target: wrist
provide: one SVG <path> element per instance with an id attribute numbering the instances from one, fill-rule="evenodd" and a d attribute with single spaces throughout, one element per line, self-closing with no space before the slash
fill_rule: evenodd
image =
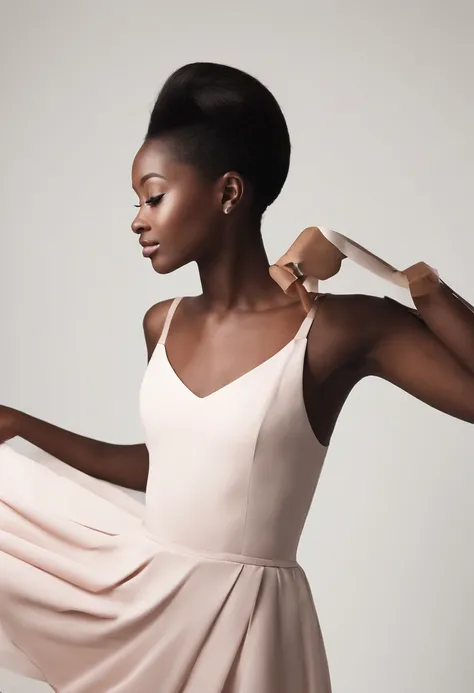
<path id="1" fill-rule="evenodd" d="M 20 437 L 25 438 L 26 432 L 28 415 L 21 411 L 15 409 L 11 409 L 11 414 L 13 422 L 13 426 L 15 431 L 16 436 Z"/>

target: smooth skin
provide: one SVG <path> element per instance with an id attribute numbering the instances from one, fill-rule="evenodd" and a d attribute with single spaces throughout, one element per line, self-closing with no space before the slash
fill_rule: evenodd
<path id="1" fill-rule="evenodd" d="M 203 289 L 201 297 L 183 299 L 175 314 L 167 341 L 168 357 L 175 371 L 188 388 L 198 396 L 204 397 L 231 382 L 271 356 L 293 338 L 305 314 L 300 301 L 287 297 L 269 276 L 269 265 L 260 236 L 258 222 L 251 222 L 252 191 L 246 196 L 245 183 L 237 173 L 230 172 L 216 181 L 206 181 L 196 170 L 172 161 L 163 142 L 146 143 L 135 159 L 132 176 L 134 187 L 140 199 L 140 209 L 131 227 L 143 242 L 157 241 L 161 245 L 150 261 L 157 273 L 168 273 L 192 260 L 197 262 Z M 474 316 L 440 286 L 439 295 L 419 298 L 415 301 L 425 323 L 396 302 L 364 295 L 326 296 L 322 301 L 309 335 L 304 378 L 304 395 L 309 418 L 315 434 L 322 443 L 328 444 L 344 401 L 356 383 L 369 375 L 382 377 L 435 408 L 470 422 L 474 422 L 474 348 L 470 349 L 471 358 L 464 363 L 440 340 L 444 321 L 448 327 L 446 341 L 453 340 L 453 327 L 469 329 L 474 347 Z M 152 331 L 148 349 L 151 354 L 158 338 L 169 302 L 150 308 L 145 321 Z M 433 320 L 433 303 L 438 335 L 429 329 L 428 322 Z M 166 178 L 149 177 L 153 171 Z M 440 311 L 448 314 L 439 321 Z M 229 215 L 223 212 L 230 205 Z M 460 345 L 465 350 L 464 338 Z"/>
<path id="2" fill-rule="evenodd" d="M 203 291 L 200 296 L 183 298 L 175 314 L 166 344 L 168 359 L 179 378 L 197 397 L 204 397 L 232 382 L 279 351 L 295 335 L 305 315 L 301 300 L 286 295 L 269 275 L 269 264 L 261 238 L 259 217 L 254 212 L 253 188 L 236 172 L 231 171 L 211 181 L 198 170 L 175 160 L 165 140 L 146 141 L 133 161 L 132 184 L 140 202 L 131 228 L 142 244 L 159 243 L 159 247 L 147 261 L 158 274 L 167 274 L 193 261 L 197 263 Z M 436 409 L 474 424 L 474 315 L 442 283 L 427 294 L 413 298 L 420 317 L 392 300 L 362 295 L 326 295 L 320 299 L 320 306 L 309 334 L 303 381 L 305 405 L 314 432 L 321 443 L 328 445 L 342 407 L 354 385 L 367 376 L 380 376 Z M 145 445 L 116 445 L 80 436 L 10 408 L 0 406 L 0 443 L 19 435 L 59 459 L 91 475 L 128 487 L 144 491 L 148 473 L 148 453 Z M 143 322 L 148 358 L 153 355 L 171 300 L 159 302 L 147 311 Z"/>

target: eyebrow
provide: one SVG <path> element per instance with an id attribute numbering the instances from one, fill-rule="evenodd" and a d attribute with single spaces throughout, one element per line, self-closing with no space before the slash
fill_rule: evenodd
<path id="1" fill-rule="evenodd" d="M 140 182 L 140 186 L 142 186 L 148 179 L 156 177 L 165 180 L 167 179 L 162 175 L 157 173 L 151 172 L 147 174 L 146 174 L 141 178 Z"/>

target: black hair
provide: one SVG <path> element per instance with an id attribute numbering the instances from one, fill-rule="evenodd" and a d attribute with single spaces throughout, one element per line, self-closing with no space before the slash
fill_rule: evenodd
<path id="1" fill-rule="evenodd" d="M 283 114 L 274 96 L 260 81 L 246 73 L 233 67 L 213 63 L 199 62 L 186 65 L 178 69 L 167 79 L 158 96 L 152 112 L 145 140 L 164 138 L 179 161 L 195 166 L 205 174 L 213 178 L 233 170 L 249 181 L 253 187 L 255 208 L 260 215 L 277 198 L 288 175 L 291 145 L 287 125 Z"/>

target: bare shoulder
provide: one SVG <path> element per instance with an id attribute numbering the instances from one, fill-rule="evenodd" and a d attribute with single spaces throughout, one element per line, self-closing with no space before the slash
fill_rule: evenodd
<path id="1" fill-rule="evenodd" d="M 170 298 L 159 302 L 151 306 L 146 312 L 143 319 L 143 326 L 149 361 L 153 352 L 160 337 L 168 311 L 174 299 Z"/>
<path id="2" fill-rule="evenodd" d="M 362 294 L 326 294 L 321 297 L 321 305 L 319 309 L 322 319 L 330 326 L 359 331 L 377 329 L 382 326 L 405 320 L 410 317 L 418 317 L 417 311 L 407 307 L 395 300 L 388 297 L 380 297 Z"/>
<path id="3" fill-rule="evenodd" d="M 321 297 L 321 302 L 318 312 L 318 319 L 315 323 L 315 329 L 311 330 L 309 342 L 310 351 L 320 356 L 322 351 L 329 348 L 333 351 L 339 352 L 342 362 L 363 358 L 383 336 L 411 325 L 414 322 L 419 322 L 416 311 L 406 307 L 391 298 L 360 294 L 326 294 Z"/>

